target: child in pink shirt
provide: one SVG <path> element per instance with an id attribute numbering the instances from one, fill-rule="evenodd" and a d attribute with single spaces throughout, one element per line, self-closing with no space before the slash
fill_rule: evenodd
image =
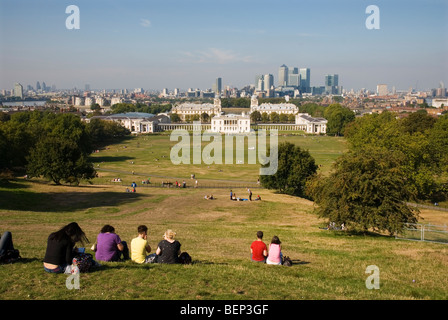
<path id="1" fill-rule="evenodd" d="M 267 264 L 276 265 L 282 265 L 282 261 L 281 242 L 277 236 L 273 236 L 271 243 L 269 246 L 269 251 L 268 256 L 266 262 Z"/>

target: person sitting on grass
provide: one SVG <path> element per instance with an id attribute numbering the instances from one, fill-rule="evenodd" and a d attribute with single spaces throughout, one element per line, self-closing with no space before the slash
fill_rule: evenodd
<path id="1" fill-rule="evenodd" d="M 257 235 L 257 240 L 253 241 L 250 247 L 251 253 L 251 260 L 253 261 L 265 263 L 267 254 L 267 248 L 266 244 L 262 241 L 263 236 L 263 232 L 258 230 Z"/>
<path id="2" fill-rule="evenodd" d="M 20 254 L 18 250 L 14 248 L 12 237 L 12 233 L 9 231 L 5 231 L 1 237 L 0 240 L 0 263 L 11 263 L 16 261 L 20 258 Z"/>
<path id="3" fill-rule="evenodd" d="M 180 251 L 181 246 L 180 242 L 174 239 L 176 234 L 176 233 L 169 229 L 164 233 L 164 240 L 160 241 L 158 247 L 156 251 L 157 257 L 157 263 L 165 263 L 170 264 L 179 263 L 179 256 L 181 253 L 181 249 Z"/>
<path id="4" fill-rule="evenodd" d="M 109 225 L 104 225 L 101 230 L 97 237 L 97 242 L 95 247 L 96 255 L 96 260 L 105 261 L 110 261 L 129 260 L 129 250 L 125 241 L 121 241 L 120 237 L 116 234 L 113 226 Z"/>
<path id="5" fill-rule="evenodd" d="M 281 265 L 282 263 L 283 258 L 281 250 L 281 243 L 280 239 L 276 236 L 274 236 L 271 241 L 271 243 L 269 246 L 269 253 L 267 257 L 266 262 L 267 264 L 276 265 Z"/>
<path id="6" fill-rule="evenodd" d="M 47 248 L 43 262 L 44 270 L 50 273 L 61 273 L 68 272 L 73 260 L 77 253 L 75 246 L 75 244 L 79 242 L 83 244 L 88 243 L 89 241 L 84 232 L 76 222 L 72 222 L 59 230 L 50 234 L 47 241 Z"/>
<path id="7" fill-rule="evenodd" d="M 140 264 L 149 262 L 150 256 L 145 254 L 151 252 L 151 248 L 147 241 L 147 232 L 148 228 L 144 225 L 139 225 L 137 231 L 138 231 L 138 235 L 136 238 L 132 239 L 130 248 L 131 254 L 131 260 L 135 262 Z"/>

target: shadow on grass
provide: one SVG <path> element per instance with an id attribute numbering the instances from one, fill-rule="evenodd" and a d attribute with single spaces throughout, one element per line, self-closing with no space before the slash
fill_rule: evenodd
<path id="1" fill-rule="evenodd" d="M 67 192 L 40 192 L 40 193 L 21 190 L 0 190 L 0 210 L 26 211 L 47 212 L 62 212 L 100 207 L 109 206 L 118 206 L 131 203 L 145 197 L 150 197 L 150 195 L 136 193 L 120 192 L 90 192 L 86 190 L 86 192 L 74 192 L 67 188 Z"/>
<path id="2" fill-rule="evenodd" d="M 309 262 L 298 259 L 291 259 L 292 262 L 292 266 L 299 265 L 303 265 L 311 263 Z"/>
<path id="3" fill-rule="evenodd" d="M 122 162 L 131 160 L 135 159 L 135 157 L 125 156 L 100 156 L 96 157 L 92 157 L 88 158 L 93 162 L 95 163 L 99 163 L 106 162 L 104 163 L 113 162 Z"/>

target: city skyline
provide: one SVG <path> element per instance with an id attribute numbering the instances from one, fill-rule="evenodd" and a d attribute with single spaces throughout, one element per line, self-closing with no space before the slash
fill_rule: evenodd
<path id="1" fill-rule="evenodd" d="M 278 68 L 283 66 L 311 69 L 311 86 L 323 86 L 327 74 L 339 74 L 339 83 L 345 90 L 366 88 L 375 92 L 377 84 L 386 84 L 399 90 L 406 90 L 410 87 L 423 90 L 436 87 L 441 81 L 448 84 L 448 3 L 442 0 L 420 1 L 355 1 L 351 0 L 331 1 L 279 1 L 274 4 L 266 1 L 228 1 L 224 4 L 214 1 L 166 1 L 162 3 L 149 1 L 39 1 L 18 1 L 0 0 L 0 57 L 0 89 L 10 89 L 16 83 L 35 85 L 37 81 L 44 81 L 59 88 L 82 88 L 89 83 L 92 89 L 137 88 L 160 90 L 164 88 L 211 88 L 217 78 L 222 78 L 222 86 L 243 87 L 254 83 L 255 76 L 261 74 L 274 74 L 274 85 L 278 85 Z M 380 30 L 366 29 L 366 6 L 376 4 L 380 10 Z M 65 23 L 69 15 L 65 11 L 68 5 L 77 5 L 80 10 L 80 30 L 67 30 Z"/>

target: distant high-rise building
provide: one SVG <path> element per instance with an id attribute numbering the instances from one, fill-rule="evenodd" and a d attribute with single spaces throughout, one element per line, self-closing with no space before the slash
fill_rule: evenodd
<path id="1" fill-rule="evenodd" d="M 264 78 L 264 90 L 270 90 L 273 85 L 274 87 L 274 78 L 272 74 L 265 74 L 263 80 Z"/>
<path id="2" fill-rule="evenodd" d="M 221 94 L 222 90 L 222 78 L 217 78 L 213 86 L 213 90 L 215 93 L 216 94 Z"/>
<path id="3" fill-rule="evenodd" d="M 287 66 L 283 64 L 283 65 L 279 67 L 278 76 L 278 86 L 288 86 L 288 79 L 289 75 L 288 68 Z"/>
<path id="4" fill-rule="evenodd" d="M 288 77 L 288 86 L 293 87 L 299 87 L 300 83 L 300 74 L 296 73 L 290 73 Z"/>
<path id="5" fill-rule="evenodd" d="M 384 96 L 388 95 L 388 89 L 386 84 L 378 84 L 377 87 L 377 95 L 380 96 Z"/>
<path id="6" fill-rule="evenodd" d="M 41 90 L 41 86 L 39 81 L 37 81 L 36 86 L 36 90 Z"/>
<path id="7" fill-rule="evenodd" d="M 308 68 L 301 68 L 299 73 L 300 75 L 300 90 L 303 92 L 310 93 L 311 91 L 310 73 L 310 69 Z"/>
<path id="8" fill-rule="evenodd" d="M 256 75 L 255 77 L 255 81 L 254 85 L 256 90 L 260 90 L 259 86 L 260 82 L 260 80 L 263 81 L 264 79 L 264 75 Z"/>
<path id="9" fill-rule="evenodd" d="M 327 74 L 326 76 L 325 74 L 325 92 L 328 94 L 341 94 L 342 89 L 343 88 L 339 87 L 338 80 L 338 76 L 337 74 L 333 74 L 331 75 Z"/>
<path id="10" fill-rule="evenodd" d="M 325 86 L 338 86 L 338 75 L 336 74 L 332 74 L 334 75 L 325 75 Z"/>
<path id="11" fill-rule="evenodd" d="M 14 96 L 23 99 L 23 86 L 19 83 L 15 83 L 14 88 Z"/>
<path id="12" fill-rule="evenodd" d="M 47 87 L 45 82 L 42 82 L 42 89 L 43 91 L 47 91 Z"/>
<path id="13" fill-rule="evenodd" d="M 85 84 L 85 91 L 90 91 L 90 84 Z"/>

